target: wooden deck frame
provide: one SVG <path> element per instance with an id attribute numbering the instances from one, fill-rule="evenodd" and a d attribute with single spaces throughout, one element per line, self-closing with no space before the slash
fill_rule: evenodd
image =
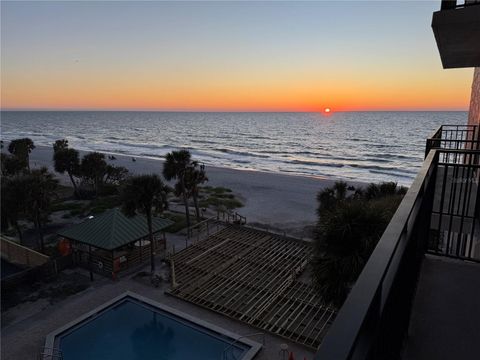
<path id="1" fill-rule="evenodd" d="M 177 297 L 272 333 L 313 349 L 317 349 L 336 314 L 334 309 L 325 305 L 315 289 L 310 285 L 300 281 L 299 277 L 307 266 L 311 256 L 311 243 L 238 225 L 229 225 L 206 238 L 171 256 L 175 263 L 177 287 L 167 293 Z"/>

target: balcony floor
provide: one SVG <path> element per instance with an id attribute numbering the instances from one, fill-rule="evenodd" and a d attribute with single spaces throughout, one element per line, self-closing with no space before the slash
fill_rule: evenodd
<path id="1" fill-rule="evenodd" d="M 475 264 L 433 256 L 427 256 L 422 265 L 416 296 L 414 300 L 408 337 L 402 358 L 406 360 L 440 359 L 473 359 L 478 358 L 480 351 L 480 264 Z"/>

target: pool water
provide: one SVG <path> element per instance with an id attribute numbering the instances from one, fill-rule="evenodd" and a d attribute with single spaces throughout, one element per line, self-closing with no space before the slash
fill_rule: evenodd
<path id="1" fill-rule="evenodd" d="M 250 348 L 243 344 L 236 344 L 223 354 L 233 340 L 156 308 L 132 299 L 127 298 L 88 320 L 59 335 L 56 344 L 63 353 L 63 360 L 167 360 L 189 359 L 196 360 L 205 360 L 240 359 Z"/>

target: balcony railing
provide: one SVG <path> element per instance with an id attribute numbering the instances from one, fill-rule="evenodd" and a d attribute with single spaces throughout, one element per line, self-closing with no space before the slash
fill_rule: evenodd
<path id="1" fill-rule="evenodd" d="M 426 142 L 426 151 L 425 156 L 427 156 L 429 151 L 433 148 L 444 149 L 456 149 L 454 150 L 465 149 L 480 150 L 480 130 L 478 125 L 441 125 Z"/>
<path id="2" fill-rule="evenodd" d="M 332 325 L 316 355 L 317 360 L 376 359 L 394 359 L 399 358 L 408 327 L 412 302 L 423 256 L 427 252 L 465 259 L 474 260 L 480 259 L 479 202 L 480 150 L 460 149 L 465 144 L 471 132 L 471 128 L 459 129 L 464 134 L 455 147 L 445 149 L 434 146 L 428 153 L 420 171 L 396 212 Z M 451 140 L 441 138 L 450 131 L 447 125 L 439 130 L 433 138 L 441 144 L 453 147 Z"/>
<path id="3" fill-rule="evenodd" d="M 428 252 L 445 256 L 480 262 L 479 215 L 480 206 L 479 200 L 480 151 L 476 150 L 437 150 L 437 176 L 431 220 L 431 226 L 429 240 Z"/>

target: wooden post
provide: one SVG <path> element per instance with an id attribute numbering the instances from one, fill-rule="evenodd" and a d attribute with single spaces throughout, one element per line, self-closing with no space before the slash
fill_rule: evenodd
<path id="1" fill-rule="evenodd" d="M 91 250 L 91 245 L 89 245 L 89 263 L 90 277 L 90 281 L 93 281 L 94 280 L 92 267 Z"/>
<path id="2" fill-rule="evenodd" d="M 176 282 L 175 270 L 174 261 L 175 260 L 171 259 L 171 273 L 172 289 L 174 289 L 179 286 L 178 285 Z"/>

